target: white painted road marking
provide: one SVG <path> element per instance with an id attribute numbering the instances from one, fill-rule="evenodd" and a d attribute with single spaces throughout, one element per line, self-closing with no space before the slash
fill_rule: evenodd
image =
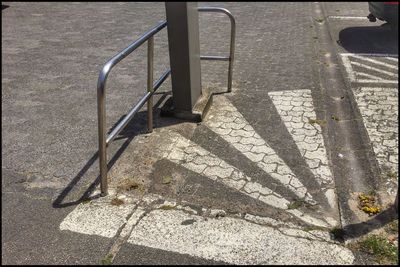
<path id="1" fill-rule="evenodd" d="M 360 76 L 371 78 L 371 79 L 376 81 L 380 81 L 385 80 L 380 77 L 370 74 L 369 74 L 362 72 L 359 71 L 357 74 Z"/>
<path id="2" fill-rule="evenodd" d="M 370 54 L 361 54 L 344 53 L 340 54 L 347 73 L 349 78 L 351 82 L 366 83 L 395 84 L 398 84 L 398 55 Z M 365 77 L 371 78 L 366 80 Z M 357 67 L 357 69 L 353 68 L 353 66 Z M 362 69 L 362 71 L 358 70 L 358 69 Z M 392 62 L 396 64 L 392 64 Z"/>
<path id="3" fill-rule="evenodd" d="M 358 66 L 366 69 L 373 70 L 373 71 L 388 75 L 389 76 L 394 77 L 398 77 L 397 73 L 394 73 L 390 72 L 377 68 L 369 66 L 368 65 L 356 62 L 351 62 L 352 65 Z"/>
<path id="4" fill-rule="evenodd" d="M 251 223 L 239 218 L 224 217 L 216 219 L 206 219 L 200 216 L 192 215 L 176 210 L 167 211 L 155 210 L 142 219 L 134 229 L 128 241 L 130 243 L 199 257 L 211 260 L 222 261 L 231 264 L 317 264 L 351 264 L 355 258 L 349 250 L 336 244 L 320 241 L 299 238 L 294 235 L 307 235 L 300 230 L 288 229 L 284 231 Z M 187 225 L 183 222 L 192 222 Z"/>
<path id="5" fill-rule="evenodd" d="M 305 231 L 290 223 L 280 223 L 271 218 L 256 216 L 249 214 L 243 219 L 237 216 L 207 217 L 199 216 L 196 211 L 169 201 L 152 206 L 150 202 L 163 197 L 155 195 L 145 196 L 142 200 L 134 199 L 122 195 L 129 205 L 115 206 L 107 205 L 104 199 L 98 199 L 86 204 L 79 204 L 71 214 L 67 216 L 60 226 L 60 230 L 68 230 L 84 234 L 99 235 L 110 238 L 115 237 L 117 233 L 116 229 L 120 233 L 117 239 L 121 239 L 128 235 L 127 242 L 136 245 L 178 253 L 231 264 L 322 264 L 353 264 L 354 256 L 350 250 L 338 244 L 331 241 L 327 232 L 318 230 Z M 220 214 L 219 210 L 209 210 L 208 214 Z M 161 208 L 166 205 L 174 208 L 165 211 Z M 111 196 L 107 197 L 108 202 Z M 146 204 L 151 206 L 141 206 Z M 112 231 L 108 231 L 111 227 Z"/>
<path id="6" fill-rule="evenodd" d="M 121 226 L 128 222 L 126 219 L 135 207 L 135 205 L 129 204 L 118 206 L 112 206 L 109 201 L 107 202 L 95 202 L 79 205 L 60 223 L 60 230 L 68 230 L 90 235 L 97 235 L 109 238 L 114 237 L 117 233 Z"/>
<path id="7" fill-rule="evenodd" d="M 394 64 L 396 65 L 386 63 L 376 60 L 363 56 L 355 55 L 357 54 L 352 54 L 351 57 L 359 59 L 363 61 L 367 61 L 375 64 L 378 65 L 384 66 L 389 68 L 397 70 L 398 68 L 397 64 Z"/>
<path id="8" fill-rule="evenodd" d="M 367 20 L 369 19 L 365 16 L 327 16 L 331 19 L 348 20 Z"/>

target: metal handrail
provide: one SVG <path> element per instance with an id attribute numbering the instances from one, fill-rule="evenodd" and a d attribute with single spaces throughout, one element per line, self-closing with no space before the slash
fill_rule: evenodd
<path id="1" fill-rule="evenodd" d="M 231 25 L 231 29 L 230 50 L 230 56 L 228 57 L 214 56 L 200 56 L 200 59 L 205 60 L 229 61 L 228 72 L 228 88 L 227 92 L 231 92 L 232 86 L 232 76 L 233 68 L 234 56 L 235 42 L 236 24 L 235 20 L 232 14 L 227 9 L 215 7 L 200 7 L 199 6 L 198 11 L 203 12 L 218 12 L 226 14 L 230 19 Z"/>
<path id="2" fill-rule="evenodd" d="M 106 150 L 107 146 L 123 129 L 146 102 L 148 103 L 147 111 L 148 119 L 148 129 L 150 133 L 153 128 L 153 116 L 152 112 L 153 108 L 153 104 L 152 97 L 154 93 L 166 79 L 167 79 L 171 72 L 170 70 L 165 71 L 161 77 L 157 81 L 153 83 L 153 65 L 154 35 L 168 25 L 166 21 L 161 21 L 154 27 L 141 36 L 134 42 L 122 51 L 107 61 L 100 72 L 97 87 L 98 122 L 99 144 L 99 155 L 101 192 L 101 196 L 105 196 L 108 194 L 107 171 L 107 156 Z M 124 118 L 113 130 L 107 137 L 106 133 L 105 92 L 107 78 L 112 68 L 146 41 L 148 40 L 148 63 L 147 92 L 133 108 L 129 112 Z"/>

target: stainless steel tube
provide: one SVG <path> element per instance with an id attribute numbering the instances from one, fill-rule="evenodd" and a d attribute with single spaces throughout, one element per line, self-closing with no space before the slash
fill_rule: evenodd
<path id="1" fill-rule="evenodd" d="M 165 71 L 161 76 L 155 83 L 154 81 L 153 88 L 153 94 L 161 85 L 168 77 L 171 73 L 171 72 L 170 68 L 169 70 Z"/>
<path id="2" fill-rule="evenodd" d="M 109 73 L 114 66 L 132 52 L 149 38 L 162 29 L 167 25 L 167 21 L 161 21 L 153 28 L 144 34 L 137 40 L 130 45 L 122 51 L 113 57 L 105 64 L 100 72 L 97 85 L 97 95 L 98 117 L 98 124 L 99 146 L 99 155 L 101 192 L 101 196 L 104 196 L 108 194 L 107 171 L 107 160 L 106 147 L 107 143 L 106 138 L 106 131 L 105 96 L 106 81 Z"/>
<path id="3" fill-rule="evenodd" d="M 108 194 L 107 173 L 107 165 L 106 142 L 106 136 L 105 127 L 106 123 L 105 110 L 105 101 L 104 90 L 100 87 L 97 91 L 97 97 L 98 105 L 97 103 L 98 111 L 98 124 L 99 146 L 99 163 L 100 167 L 101 187 L 101 196 L 105 196 Z"/>
<path id="4" fill-rule="evenodd" d="M 216 56 L 200 56 L 200 59 L 203 60 L 210 60 L 225 61 L 230 61 L 230 57 Z"/>
<path id="5" fill-rule="evenodd" d="M 98 83 L 98 89 L 100 85 L 104 88 L 107 77 L 112 68 L 123 59 L 136 49 L 148 39 L 162 29 L 167 25 L 167 21 L 161 21 L 155 27 L 148 31 L 140 37 L 134 42 L 122 51 L 110 59 L 103 67 L 101 72 L 100 73 Z"/>
<path id="6" fill-rule="evenodd" d="M 147 91 L 152 93 L 153 91 L 153 67 L 154 47 L 154 38 L 153 36 L 148 39 L 148 59 L 147 66 L 148 70 L 147 77 Z M 148 131 L 150 134 L 153 130 L 153 96 L 151 95 L 147 103 L 147 117 Z"/>
<path id="7" fill-rule="evenodd" d="M 106 143 L 107 145 L 115 139 L 115 138 L 123 129 L 129 122 L 133 117 L 141 108 L 152 95 L 152 93 L 151 92 L 147 92 L 144 97 L 142 97 L 138 103 L 134 106 L 124 118 L 114 129 L 108 136 L 106 140 Z"/>
<path id="8" fill-rule="evenodd" d="M 170 74 L 170 70 L 168 70 L 154 83 L 152 92 L 147 92 L 139 101 L 128 113 L 124 118 L 114 129 L 107 137 L 106 141 L 106 145 L 107 145 L 115 139 L 115 138 L 123 129 L 129 122 L 133 117 L 143 106 L 150 98 L 154 93 Z"/>
<path id="9" fill-rule="evenodd" d="M 230 50 L 230 57 L 228 69 L 228 90 L 226 91 L 230 92 L 232 91 L 232 87 L 233 67 L 234 60 L 235 46 L 235 41 L 236 29 L 236 25 L 235 20 L 231 13 L 228 13 L 228 15 L 231 21 L 231 31 Z"/>
<path id="10" fill-rule="evenodd" d="M 228 71 L 228 92 L 231 92 L 232 88 L 233 64 L 234 62 L 235 42 L 236 30 L 236 24 L 235 20 L 233 16 L 230 12 L 229 10 L 223 8 L 211 7 L 200 7 L 199 6 L 198 11 L 205 12 L 218 12 L 226 14 L 230 19 L 231 23 L 231 30 L 230 49 L 230 53 Z"/>

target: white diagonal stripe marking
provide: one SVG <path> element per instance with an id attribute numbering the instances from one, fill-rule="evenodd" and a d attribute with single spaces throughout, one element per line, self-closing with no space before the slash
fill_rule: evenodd
<path id="1" fill-rule="evenodd" d="M 355 63 L 354 61 L 350 63 L 353 65 L 354 65 L 367 69 L 371 70 L 388 75 L 388 76 L 397 77 L 398 77 L 397 74 L 386 71 L 373 67 L 360 63 L 356 62 Z"/>
<path id="2" fill-rule="evenodd" d="M 354 55 L 351 55 L 351 57 L 356 58 L 361 60 L 366 61 L 379 65 L 387 67 L 393 69 L 397 70 L 398 68 L 398 66 L 397 65 L 393 65 L 376 60 L 369 58 L 356 55 L 352 54 Z"/>

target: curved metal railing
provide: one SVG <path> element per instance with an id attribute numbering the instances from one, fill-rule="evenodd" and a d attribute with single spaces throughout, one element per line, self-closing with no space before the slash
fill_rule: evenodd
<path id="1" fill-rule="evenodd" d="M 155 92 L 168 77 L 171 73 L 170 69 L 164 72 L 158 80 L 153 83 L 153 75 L 154 35 L 167 26 L 167 21 L 161 21 L 154 27 L 145 33 L 134 42 L 122 51 L 107 61 L 100 72 L 97 85 L 98 126 L 99 144 L 99 155 L 101 192 L 101 196 L 105 196 L 108 194 L 107 171 L 107 145 L 114 140 L 116 136 L 120 133 L 133 117 L 143 106 L 147 102 L 148 131 L 152 133 L 153 127 L 153 101 L 152 97 Z M 119 123 L 115 127 L 109 135 L 106 135 L 106 121 L 105 102 L 106 82 L 109 74 L 113 67 L 147 41 L 148 45 L 148 60 L 147 64 L 148 68 L 147 79 L 147 92 Z M 226 14 L 230 19 L 231 25 L 230 53 L 229 57 L 213 56 L 200 56 L 200 59 L 205 60 L 229 61 L 228 74 L 228 88 L 227 92 L 231 92 L 232 86 L 232 74 L 234 58 L 234 52 L 236 25 L 234 17 L 227 9 L 214 7 L 200 7 L 197 11 L 204 12 L 218 12 Z"/>
<path id="2" fill-rule="evenodd" d="M 150 133 L 153 128 L 153 116 L 152 112 L 153 108 L 153 104 L 152 97 L 154 93 L 166 79 L 167 79 L 171 72 L 170 70 L 165 71 L 157 81 L 153 83 L 153 65 L 154 35 L 167 26 L 167 21 L 162 21 L 157 25 L 149 30 L 138 39 L 122 51 L 107 61 L 100 72 L 98 80 L 97 89 L 98 122 L 99 146 L 100 177 L 101 189 L 101 196 L 104 196 L 108 194 L 107 172 L 107 155 L 106 150 L 107 146 L 123 129 L 147 101 L 148 105 L 147 110 L 148 118 L 148 129 Z M 148 44 L 148 63 L 147 92 L 133 108 L 128 113 L 124 118 L 113 130 L 107 137 L 106 135 L 105 93 L 106 85 L 106 81 L 112 68 L 127 56 L 134 51 L 146 41 Z"/>
<path id="3" fill-rule="evenodd" d="M 226 14 L 230 19 L 231 25 L 230 51 L 229 57 L 213 56 L 200 56 L 200 59 L 205 60 L 229 61 L 228 72 L 228 85 L 227 92 L 231 92 L 232 86 L 232 78 L 233 66 L 234 58 L 235 42 L 236 28 L 236 24 L 235 20 L 233 16 L 230 12 L 229 10 L 223 8 L 213 7 L 200 7 L 199 6 L 198 11 L 203 12 L 218 12 Z"/>

